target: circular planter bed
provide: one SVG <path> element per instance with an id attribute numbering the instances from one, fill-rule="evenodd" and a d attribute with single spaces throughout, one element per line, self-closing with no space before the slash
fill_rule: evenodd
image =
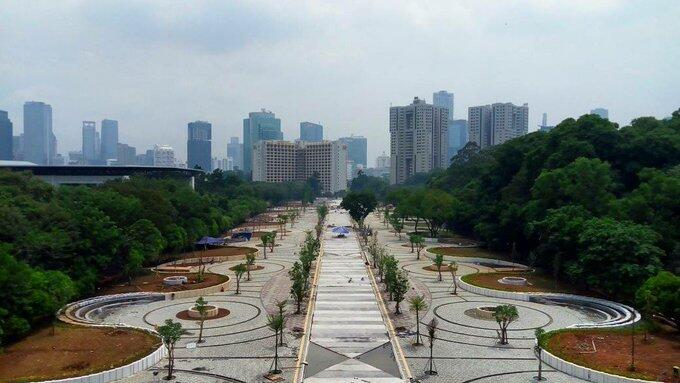
<path id="1" fill-rule="evenodd" d="M 0 382 L 18 382 L 52 380 L 88 375 L 126 365 L 150 354 L 160 346 L 160 339 L 153 335 L 144 331 L 126 328 L 118 328 L 77 326 L 60 323 L 55 325 L 53 336 L 51 327 L 44 328 L 33 333 L 19 342 L 5 347 L 4 352 L 0 354 Z"/>
<path id="2" fill-rule="evenodd" d="M 158 275 L 153 273 L 134 278 L 131 284 L 123 284 L 105 287 L 98 292 L 98 295 L 105 295 L 126 293 L 135 292 L 159 292 L 163 293 L 190 290 L 199 289 L 221 284 L 229 280 L 228 276 L 219 274 L 209 273 L 204 273 L 204 280 L 201 282 L 197 282 L 197 273 L 189 273 L 174 275 L 170 277 L 186 277 L 187 281 L 186 283 L 171 285 L 166 285 L 164 281 L 167 275 L 162 274 Z"/>
<path id="3" fill-rule="evenodd" d="M 437 266 L 433 264 L 422 268 L 427 271 L 437 272 Z M 450 267 L 447 265 L 445 264 L 441 266 L 441 272 L 448 272 L 450 271 Z"/>
<path id="4" fill-rule="evenodd" d="M 519 286 L 523 286 L 527 285 L 527 279 L 523 277 L 513 276 L 507 276 L 498 280 L 499 283 L 503 284 Z"/>
<path id="5" fill-rule="evenodd" d="M 434 254 L 438 254 L 446 256 L 464 257 L 479 258 L 484 258 L 499 259 L 504 260 L 508 258 L 506 254 L 493 252 L 485 249 L 476 247 L 472 248 L 463 248 L 448 246 L 442 246 L 438 247 L 432 247 L 425 250 Z"/>
<path id="6" fill-rule="evenodd" d="M 473 318 L 478 319 L 490 321 L 496 321 L 493 315 L 495 311 L 495 307 L 491 306 L 482 306 L 466 310 L 464 313 L 469 316 Z"/>
<path id="7" fill-rule="evenodd" d="M 264 266 L 255 264 L 257 265 L 251 265 L 247 266 L 247 269 L 251 271 L 261 270 L 265 268 Z M 229 268 L 229 270 L 234 271 L 236 266 L 233 266 Z"/>
<path id="8" fill-rule="evenodd" d="M 556 285 L 554 280 L 548 276 L 533 272 L 492 272 L 490 273 L 478 273 L 465 275 L 461 277 L 463 281 L 472 285 L 485 288 L 503 291 L 520 292 L 550 292 L 573 293 L 580 293 L 576 290 L 567 285 L 561 284 Z M 510 277 L 519 277 L 526 280 L 525 285 L 515 284 L 501 283 L 500 280 Z"/>
<path id="9" fill-rule="evenodd" d="M 195 311 L 193 307 L 192 309 L 186 310 L 181 311 L 176 314 L 176 318 L 184 320 L 200 321 L 200 315 L 198 315 L 198 312 L 192 312 L 192 310 Z M 205 320 L 212 320 L 222 318 L 228 316 L 230 313 L 229 309 L 221 308 L 211 306 L 214 307 L 214 314 L 210 316 L 210 314 Z"/>

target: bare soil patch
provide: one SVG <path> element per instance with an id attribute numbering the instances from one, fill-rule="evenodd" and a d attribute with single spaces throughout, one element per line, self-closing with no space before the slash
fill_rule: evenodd
<path id="1" fill-rule="evenodd" d="M 509 258 L 507 254 L 499 252 L 495 252 L 481 248 L 468 248 L 446 247 L 434 247 L 426 249 L 429 252 L 435 254 L 440 254 L 446 256 L 464 257 L 485 258 L 497 259 L 506 260 Z"/>
<path id="2" fill-rule="evenodd" d="M 153 273 L 134 278 L 131 284 L 122 284 L 114 285 L 102 288 L 98 293 L 102 295 L 116 294 L 134 292 L 170 292 L 199 289 L 220 284 L 227 281 L 228 277 L 224 275 L 209 273 L 204 273 L 204 280 L 200 283 L 196 281 L 197 273 L 189 273 L 157 274 Z M 185 284 L 174 286 L 166 286 L 163 282 L 163 278 L 171 275 L 184 276 L 188 278 L 189 282 Z"/>
<path id="3" fill-rule="evenodd" d="M 437 272 L 438 270 L 436 265 L 433 264 L 422 268 L 427 271 Z M 442 265 L 441 268 L 441 272 L 448 272 L 450 271 L 450 267 L 447 265 Z"/>
<path id="4" fill-rule="evenodd" d="M 215 316 L 210 317 L 205 319 L 207 321 L 222 318 L 228 316 L 231 312 L 227 309 L 222 308 L 218 308 L 218 314 Z M 199 321 L 201 320 L 198 318 L 189 317 L 188 310 L 184 310 L 182 311 L 181 311 L 176 314 L 176 318 L 184 320 Z"/>
<path id="5" fill-rule="evenodd" d="M 614 374 L 641 379 L 657 380 L 667 382 L 672 382 L 672 369 L 680 360 L 680 335 L 676 333 L 659 332 L 649 335 L 649 340 L 645 342 L 643 333 L 635 333 L 635 371 L 630 371 L 631 355 L 631 332 L 623 330 L 581 330 L 559 332 L 548 338 L 546 347 L 550 352 L 559 357 L 579 365 Z"/>
<path id="6" fill-rule="evenodd" d="M 197 258 L 203 258 L 205 263 L 212 257 L 232 257 L 236 258 L 240 256 L 245 256 L 245 254 L 250 253 L 257 251 L 256 249 L 248 247 L 230 246 L 221 247 L 205 250 L 198 250 L 190 252 L 186 252 L 181 254 L 177 257 L 178 259 Z"/>
<path id="7" fill-rule="evenodd" d="M 247 265 L 247 267 L 245 267 L 251 271 L 261 270 L 265 268 L 264 266 L 260 265 Z M 233 266 L 229 268 L 229 270 L 234 271 L 236 267 L 237 266 Z"/>
<path id="8" fill-rule="evenodd" d="M 498 290 L 516 292 L 550 292 L 573 293 L 583 293 L 572 286 L 562 282 L 557 282 L 549 276 L 535 272 L 494 272 L 490 273 L 483 273 L 469 274 L 462 277 L 462 281 L 476 286 Z M 526 278 L 528 284 L 524 285 L 514 285 L 501 283 L 497 280 L 507 276 L 512 276 Z"/>
<path id="9" fill-rule="evenodd" d="M 160 347 L 160 339 L 143 331 L 131 329 L 119 329 L 77 326 L 60 323 L 55 325 L 54 336 L 51 327 L 44 328 L 35 332 L 26 338 L 5 348 L 4 353 L 0 353 L 0 381 L 11 383 L 60 379 L 90 374 L 122 366 L 142 358 Z"/>

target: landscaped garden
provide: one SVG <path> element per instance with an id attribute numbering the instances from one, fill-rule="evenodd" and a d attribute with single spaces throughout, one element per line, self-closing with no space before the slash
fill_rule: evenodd
<path id="1" fill-rule="evenodd" d="M 98 291 L 98 295 L 104 295 L 137 292 L 169 292 L 189 290 L 204 288 L 220 284 L 229 280 L 228 276 L 212 273 L 204 273 L 201 281 L 198 273 L 182 273 L 172 274 L 172 276 L 183 276 L 187 277 L 187 283 L 175 285 L 167 285 L 163 280 L 171 274 L 152 273 L 139 276 L 132 279 L 130 283 L 122 283 L 105 287 Z"/>
<path id="2" fill-rule="evenodd" d="M 437 254 L 446 256 L 463 257 L 479 258 L 483 258 L 500 259 L 505 260 L 509 257 L 505 253 L 495 252 L 478 247 L 470 248 L 446 247 L 433 247 L 426 250 L 430 253 Z"/>
<path id="3" fill-rule="evenodd" d="M 208 260 L 215 257 L 232 257 L 237 258 L 246 255 L 244 254 L 251 253 L 257 251 L 256 249 L 250 247 L 228 246 L 220 246 L 222 247 L 213 248 L 206 250 L 199 250 L 188 252 L 183 253 L 178 256 L 179 259 L 196 258 L 203 258 Z"/>
<path id="4" fill-rule="evenodd" d="M 643 331 L 637 331 L 634 336 L 635 342 L 635 356 L 634 369 L 631 368 L 632 358 L 632 335 L 630 329 L 585 329 L 583 330 L 567 330 L 548 333 L 542 341 L 543 347 L 554 355 L 558 357 L 579 365 L 613 374 L 642 379 L 668 382 L 672 382 L 672 368 L 677 365 L 680 360 L 680 334 L 660 330 L 648 334 L 646 340 Z"/>
<path id="5" fill-rule="evenodd" d="M 0 355 L 0 381 L 13 383 L 59 379 L 85 375 L 122 366 L 142 358 L 160 347 L 160 339 L 143 331 L 125 328 L 118 329 L 98 327 L 87 327 L 56 323 L 54 327 L 47 327 L 34 332 L 29 336 L 16 343 L 6 347 Z"/>
<path id="6" fill-rule="evenodd" d="M 556 281 L 551 277 L 536 271 L 530 272 L 497 272 L 468 274 L 461 277 L 462 281 L 475 286 L 498 290 L 516 292 L 539 292 L 580 293 L 574 287 L 564 282 Z M 502 283 L 501 280 L 509 277 L 523 278 L 527 281 L 523 284 Z"/>

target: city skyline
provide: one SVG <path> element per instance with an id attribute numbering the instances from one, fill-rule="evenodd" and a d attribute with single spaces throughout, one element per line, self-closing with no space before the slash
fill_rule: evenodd
<path id="1" fill-rule="evenodd" d="M 378 3 L 371 9 L 345 5 L 228 4 L 212 8 L 201 4 L 169 5 L 162 11 L 144 3 L 67 3 L 55 8 L 37 4 L 27 13 L 23 2 L 5 2 L 1 18 L 4 47 L 0 55 L 5 73 L 0 88 L 0 109 L 8 111 L 17 135 L 23 125 L 21 107 L 28 100 L 43 101 L 54 108 L 54 128 L 61 154 L 79 148 L 81 121 L 111 118 L 120 121 L 120 141 L 139 148 L 165 143 L 177 148 L 178 159 L 186 160 L 186 122 L 199 119 L 213 122 L 215 149 L 225 146 L 230 136 L 240 136 L 241 120 L 247 112 L 265 107 L 278 113 L 285 139 L 295 139 L 300 121 L 320 122 L 330 140 L 353 133 L 367 136 L 370 158 L 387 149 L 388 106 L 416 96 L 431 102 L 431 93 L 443 89 L 456 94 L 455 119 L 465 118 L 467 107 L 519 99 L 532 105 L 529 125 L 532 132 L 541 122 L 541 112 L 548 112 L 554 125 L 567 117 L 577 117 L 600 105 L 609 109 L 611 120 L 623 125 L 636 115 L 667 117 L 679 102 L 680 76 L 670 65 L 677 61 L 678 49 L 669 49 L 680 37 L 672 26 L 680 13 L 680 4 L 655 2 L 656 6 L 611 1 L 592 3 L 579 1 L 567 3 L 504 3 L 499 5 L 440 3 L 422 4 L 406 3 L 402 6 Z M 395 38 L 407 49 L 425 48 L 434 59 L 422 69 L 416 57 L 385 50 Z M 252 54 L 261 47 L 270 52 L 259 62 L 253 63 Z M 491 58 L 496 54 L 513 52 L 512 58 L 501 63 Z M 142 61 L 149 48 L 159 53 Z M 598 25 L 598 34 L 589 33 L 591 25 Z M 100 49 L 105 41 L 110 42 L 110 49 Z M 116 24 L 127 17 L 135 22 Z"/>

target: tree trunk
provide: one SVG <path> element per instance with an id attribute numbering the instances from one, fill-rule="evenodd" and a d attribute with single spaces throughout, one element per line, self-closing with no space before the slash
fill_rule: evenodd
<path id="1" fill-rule="evenodd" d="M 416 345 L 420 345 L 421 344 L 420 341 L 419 324 L 419 311 L 416 311 L 416 316 L 417 332 Z"/>
<path id="2" fill-rule="evenodd" d="M 170 346 L 169 348 L 168 346 L 168 374 L 166 380 L 168 380 L 172 379 L 172 376 L 174 364 L 174 346 Z"/>
<path id="3" fill-rule="evenodd" d="M 278 342 L 276 342 L 275 347 L 275 360 L 274 373 L 278 373 L 279 372 L 278 365 Z M 278 336 L 278 330 L 277 332 L 277 338 Z"/>
<path id="4" fill-rule="evenodd" d="M 263 256 L 266 261 L 267 257 L 267 253 L 266 249 L 267 245 L 265 244 L 263 244 Z"/>
<path id="5" fill-rule="evenodd" d="M 395 314 L 397 315 L 401 314 L 400 309 L 400 302 L 398 301 L 396 301 L 395 310 Z"/>
<path id="6" fill-rule="evenodd" d="M 200 322 L 199 335 L 197 343 L 201 343 L 202 341 L 202 334 L 204 325 L 204 321 L 202 318 Z"/>
<path id="7" fill-rule="evenodd" d="M 236 293 L 234 294 L 238 295 L 239 294 L 240 286 L 240 278 L 237 277 L 237 282 L 236 280 L 237 286 Z"/>

